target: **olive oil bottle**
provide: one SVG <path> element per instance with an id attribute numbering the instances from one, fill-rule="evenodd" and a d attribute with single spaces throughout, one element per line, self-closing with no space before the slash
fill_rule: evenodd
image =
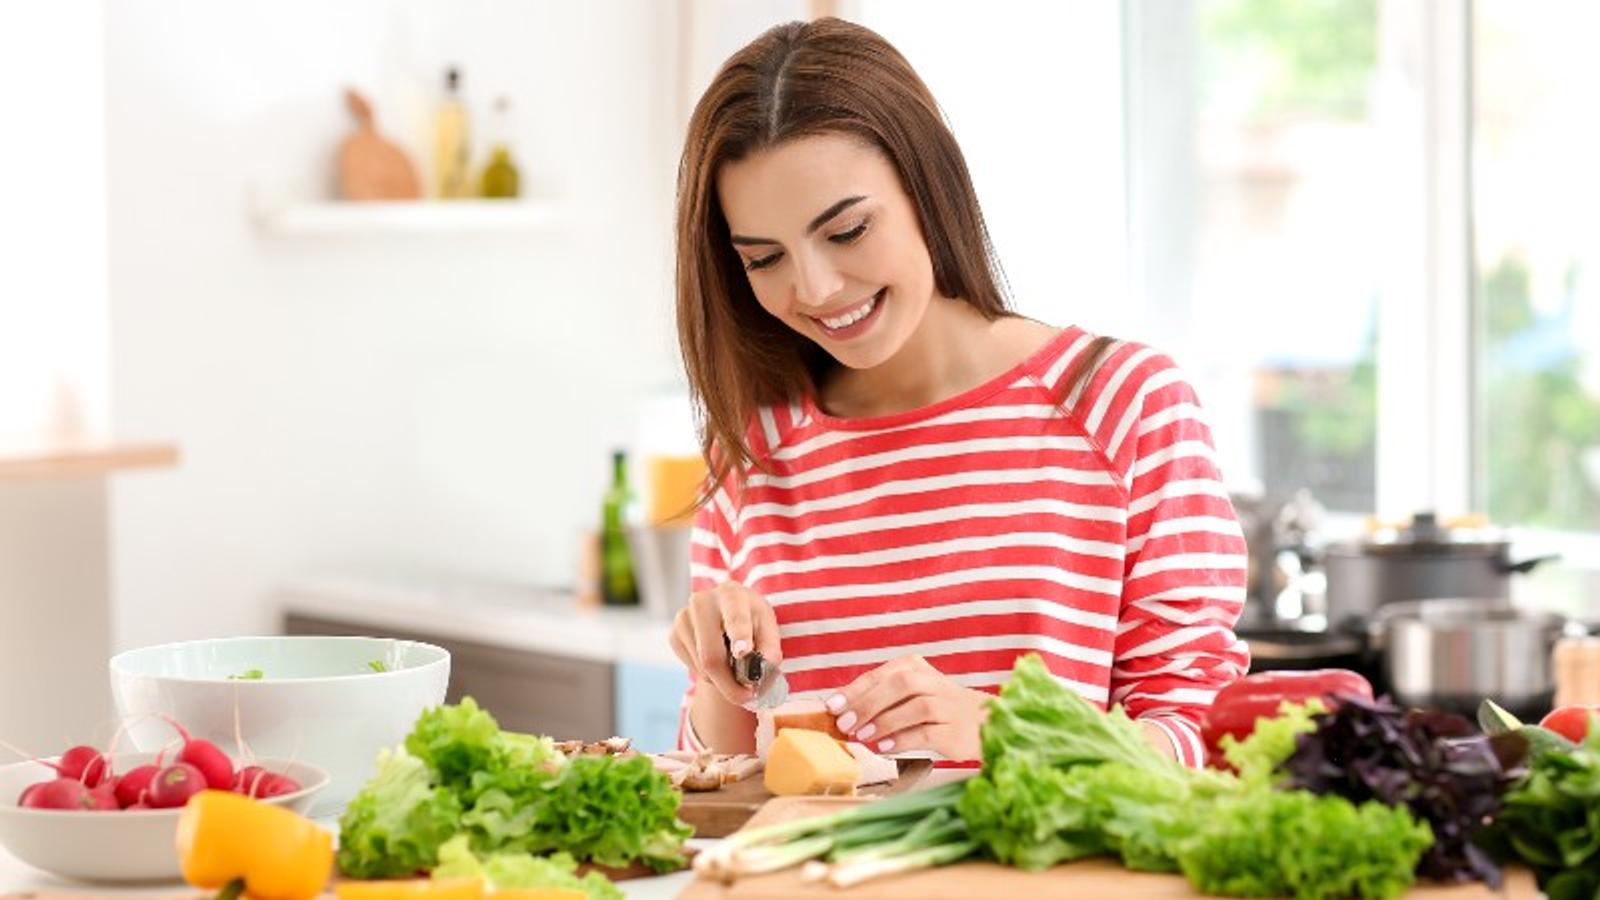
<path id="1" fill-rule="evenodd" d="M 640 601 L 635 569 L 628 542 L 627 528 L 630 523 L 634 497 L 627 480 L 626 454 L 621 450 L 613 452 L 613 475 L 611 487 L 604 494 L 602 509 L 601 552 L 601 594 L 604 604 L 615 606 L 638 606 Z"/>
<path id="2" fill-rule="evenodd" d="M 512 154 L 511 141 L 512 134 L 509 99 L 501 95 L 495 102 L 493 116 L 489 124 L 490 146 L 489 158 L 480 178 L 480 194 L 486 198 L 517 198 L 520 193 L 520 172 Z"/>

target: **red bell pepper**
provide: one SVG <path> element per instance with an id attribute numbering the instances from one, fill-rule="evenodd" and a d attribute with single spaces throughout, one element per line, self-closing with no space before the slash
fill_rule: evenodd
<path id="1" fill-rule="evenodd" d="M 1211 766 L 1225 768 L 1220 745 L 1222 735 L 1233 735 L 1236 740 L 1243 740 L 1253 732 L 1258 719 L 1276 717 L 1283 702 L 1303 703 L 1311 699 L 1321 699 L 1330 710 L 1336 706 L 1335 695 L 1356 695 L 1370 700 L 1374 697 L 1370 683 L 1358 673 L 1340 668 L 1303 671 L 1273 671 L 1248 675 L 1219 691 L 1205 717 L 1202 729 L 1202 736 Z"/>

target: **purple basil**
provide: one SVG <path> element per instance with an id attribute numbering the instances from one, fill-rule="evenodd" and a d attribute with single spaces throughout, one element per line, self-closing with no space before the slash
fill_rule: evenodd
<path id="1" fill-rule="evenodd" d="M 1474 837 L 1499 808 L 1502 795 L 1519 776 L 1527 751 L 1526 742 L 1514 734 L 1486 739 L 1462 716 L 1437 711 L 1403 710 L 1386 697 L 1370 700 L 1357 696 L 1339 696 L 1336 710 L 1316 716 L 1317 730 L 1300 736 L 1295 751 L 1280 769 L 1290 775 L 1290 787 L 1341 796 L 1357 804 L 1374 799 L 1391 806 L 1406 805 L 1414 816 L 1429 823 L 1435 840 L 1418 865 L 1419 876 L 1457 882 L 1480 880 L 1498 888 L 1502 877 L 1498 865 L 1474 843 Z"/>

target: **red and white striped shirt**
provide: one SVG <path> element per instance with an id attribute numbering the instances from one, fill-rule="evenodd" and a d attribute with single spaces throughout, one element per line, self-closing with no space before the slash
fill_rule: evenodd
<path id="1" fill-rule="evenodd" d="M 692 549 L 693 591 L 734 579 L 767 598 L 776 612 L 787 678 L 794 697 L 826 696 L 868 670 L 901 656 L 918 655 L 963 686 L 997 692 L 1020 655 L 1037 651 L 1061 682 L 1101 708 L 1119 702 L 1130 716 L 1161 726 L 1189 766 L 1204 762 L 1198 724 L 1218 689 L 1243 675 L 1249 651 L 1232 631 L 1246 595 L 1245 547 L 1194 392 L 1169 358 L 1137 343 L 1113 344 L 1065 415 L 1055 401 L 1064 374 L 1092 336 L 1069 327 L 1014 370 L 958 396 L 911 412 L 864 419 L 834 419 L 808 399 L 762 411 L 751 431 L 753 453 L 771 463 L 773 474 L 752 471 L 744 488 L 726 484 L 696 516 Z M 693 749 L 686 697 L 680 745 Z"/>

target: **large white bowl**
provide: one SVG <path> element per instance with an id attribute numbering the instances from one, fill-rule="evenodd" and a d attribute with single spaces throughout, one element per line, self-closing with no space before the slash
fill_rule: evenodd
<path id="1" fill-rule="evenodd" d="M 176 825 L 181 809 L 133 811 L 70 811 L 25 809 L 16 804 L 24 787 L 56 777 L 53 772 L 39 763 L 23 762 L 0 767 L 0 843 L 13 855 L 34 867 L 66 877 L 91 881 L 170 881 L 182 877 L 175 846 Z M 271 758 L 257 758 L 253 764 L 290 776 L 302 785 L 302 790 L 262 801 L 304 814 L 328 782 L 327 773 L 312 765 Z M 118 753 L 113 757 L 113 771 L 120 773 L 155 759 L 156 753 Z"/>
<path id="2" fill-rule="evenodd" d="M 401 743 L 422 711 L 445 701 L 451 656 L 444 649 L 425 643 L 379 638 L 303 636 L 275 636 L 203 640 L 143 648 L 118 654 L 109 662 L 114 700 L 136 748 L 153 752 L 171 743 L 175 733 L 169 724 L 144 714 L 171 715 L 195 736 L 211 740 L 235 758 L 241 755 L 235 740 L 236 728 L 253 754 L 307 761 L 328 771 L 331 780 L 309 812 L 316 817 L 335 815 L 373 774 L 378 750 Z M 261 680 L 230 678 L 253 670 L 264 673 Z M 374 671 L 368 664 L 381 661 L 385 671 Z"/>

